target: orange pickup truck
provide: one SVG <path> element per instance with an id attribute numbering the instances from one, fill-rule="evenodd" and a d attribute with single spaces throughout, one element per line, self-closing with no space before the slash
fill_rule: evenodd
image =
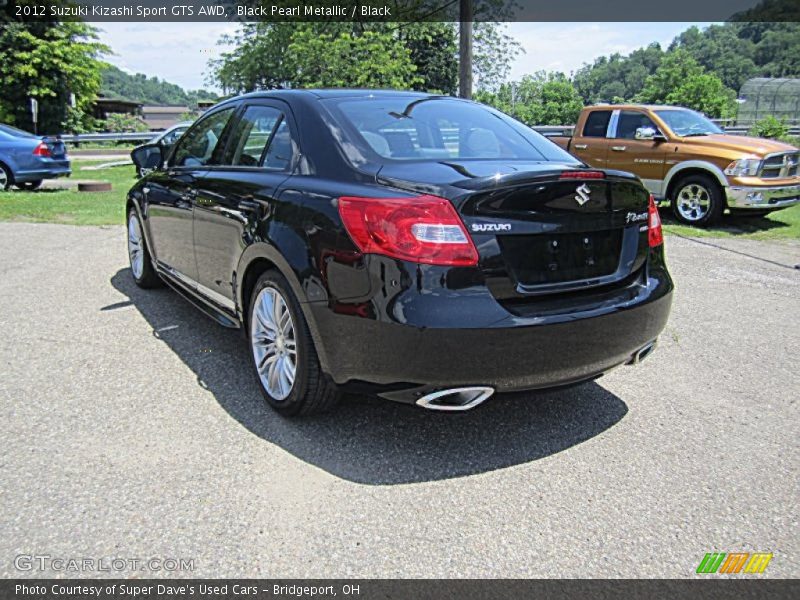
<path id="1" fill-rule="evenodd" d="M 548 138 L 593 167 L 634 172 L 659 201 L 669 201 L 675 216 L 680 222 L 707 227 L 719 219 L 727 207 L 733 212 L 761 214 L 800 203 L 800 150 L 790 145 L 771 140 L 725 134 L 719 127 L 699 113 L 682 107 L 638 105 L 599 105 L 583 108 L 572 137 L 555 136 Z"/>

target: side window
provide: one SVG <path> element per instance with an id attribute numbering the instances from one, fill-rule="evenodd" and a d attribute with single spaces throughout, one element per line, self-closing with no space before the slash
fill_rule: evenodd
<path id="1" fill-rule="evenodd" d="M 597 110 L 589 113 L 583 129 L 583 137 L 598 137 L 605 138 L 606 136 L 608 126 L 612 112 L 609 110 Z"/>
<path id="2" fill-rule="evenodd" d="M 264 150 L 272 135 L 274 130 L 282 115 L 278 109 L 268 106 L 249 106 L 246 110 L 237 124 L 232 136 L 232 141 L 229 145 L 222 163 L 227 165 L 256 167 L 260 165 Z"/>
<path id="3" fill-rule="evenodd" d="M 646 115 L 640 112 L 628 111 L 622 111 L 619 117 L 616 134 L 615 138 L 622 139 L 635 139 L 635 134 L 637 129 L 643 127 L 650 127 L 658 132 L 658 128 L 652 120 Z"/>
<path id="4" fill-rule="evenodd" d="M 179 166 L 196 167 L 210 164 L 224 130 L 234 111 L 234 106 L 208 116 L 199 122 L 181 137 L 170 162 L 170 166 Z"/>
<path id="5" fill-rule="evenodd" d="M 289 126 L 286 119 L 282 119 L 273 136 L 266 154 L 264 162 L 264 166 L 271 169 L 288 170 L 290 167 L 294 153 L 294 147 Z"/>

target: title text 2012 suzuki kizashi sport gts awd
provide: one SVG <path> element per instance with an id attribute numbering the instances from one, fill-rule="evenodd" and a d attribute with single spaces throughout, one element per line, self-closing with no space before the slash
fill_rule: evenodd
<path id="1" fill-rule="evenodd" d="M 245 331 L 255 374 L 268 404 L 284 415 L 308 414 L 331 407 L 340 391 L 350 390 L 440 410 L 463 410 L 479 404 L 495 392 L 547 388 L 591 380 L 621 364 L 637 362 L 650 353 L 669 315 L 673 285 L 664 260 L 661 225 L 654 202 L 639 180 L 629 173 L 591 169 L 544 137 L 498 111 L 470 101 L 410 92 L 350 90 L 286 90 L 251 94 L 224 101 L 205 113 L 164 157 L 158 145 L 141 146 L 133 153 L 137 166 L 154 170 L 131 188 L 127 201 L 128 245 L 132 275 L 145 289 L 164 281 L 219 323 Z"/>

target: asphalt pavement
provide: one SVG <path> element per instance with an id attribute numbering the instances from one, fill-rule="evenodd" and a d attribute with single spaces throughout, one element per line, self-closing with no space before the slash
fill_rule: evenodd
<path id="1" fill-rule="evenodd" d="M 638 367 L 621 367 L 596 382 L 567 390 L 495 398 L 465 414 L 440 414 L 369 398 L 350 397 L 332 414 L 301 420 L 284 420 L 264 406 L 249 369 L 246 347 L 239 333 L 221 328 L 169 290 L 142 291 L 134 286 L 127 264 L 124 228 L 0 223 L 0 577 L 75 576 L 50 564 L 42 571 L 17 557 L 46 555 L 57 558 L 192 559 L 185 572 L 114 570 L 113 576 L 287 577 L 691 577 L 706 552 L 770 552 L 775 555 L 762 577 L 800 576 L 798 520 L 800 438 L 798 356 L 800 348 L 800 244 L 666 237 L 668 259 L 677 286 L 671 319 L 655 353 Z"/>

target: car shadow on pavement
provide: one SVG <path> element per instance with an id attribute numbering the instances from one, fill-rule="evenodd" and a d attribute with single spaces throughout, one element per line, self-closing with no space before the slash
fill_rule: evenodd
<path id="1" fill-rule="evenodd" d="M 222 328 L 169 289 L 143 290 L 136 286 L 127 267 L 111 277 L 111 284 L 134 304 L 159 338 L 196 374 L 198 385 L 212 394 L 227 413 L 256 436 L 287 451 L 299 459 L 346 480 L 369 485 L 387 485 L 433 481 L 476 474 L 534 461 L 557 453 L 595 437 L 619 422 L 627 414 L 627 406 L 621 399 L 594 382 L 562 390 L 498 395 L 475 409 L 462 413 L 438 413 L 379 399 L 348 395 L 334 411 L 309 418 L 285 419 L 273 411 L 264 402 L 249 363 L 248 350 L 240 331 Z M 124 301 L 103 308 L 108 312 L 129 305 Z"/>

